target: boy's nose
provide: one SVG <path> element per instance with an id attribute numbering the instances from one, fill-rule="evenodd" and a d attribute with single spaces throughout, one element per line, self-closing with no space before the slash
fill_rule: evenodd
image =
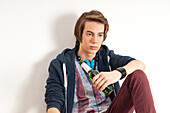
<path id="1" fill-rule="evenodd" d="M 97 36 L 95 34 L 92 38 L 92 42 L 95 43 L 97 43 Z"/>

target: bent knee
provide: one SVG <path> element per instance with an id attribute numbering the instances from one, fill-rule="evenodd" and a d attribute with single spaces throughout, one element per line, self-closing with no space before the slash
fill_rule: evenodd
<path id="1" fill-rule="evenodd" d="M 146 73 L 145 75 L 144 71 L 140 70 L 135 70 L 131 75 L 132 78 L 135 79 L 142 81 L 140 80 L 146 80 L 147 78 Z"/>

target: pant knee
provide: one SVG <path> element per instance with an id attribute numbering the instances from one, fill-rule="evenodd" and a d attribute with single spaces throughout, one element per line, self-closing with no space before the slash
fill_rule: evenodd
<path id="1" fill-rule="evenodd" d="M 136 79 L 143 80 L 147 79 L 147 77 L 145 73 L 141 70 L 138 70 L 134 71 L 131 75 L 132 77 L 130 78 Z"/>
<path id="2" fill-rule="evenodd" d="M 148 80 L 146 74 L 141 70 L 137 70 L 135 71 L 129 75 L 128 76 L 128 83 L 130 88 L 131 86 L 131 88 L 136 85 L 139 84 L 144 84 L 148 82 Z"/>

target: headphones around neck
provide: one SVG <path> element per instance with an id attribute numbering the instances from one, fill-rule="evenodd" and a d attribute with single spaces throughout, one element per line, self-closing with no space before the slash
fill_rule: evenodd
<path id="1" fill-rule="evenodd" d="M 85 60 L 83 61 L 87 63 L 86 64 L 92 68 L 93 70 L 95 66 L 95 62 L 98 61 L 98 53 L 96 53 L 96 55 L 93 59 L 92 61 L 91 59 L 91 63 L 89 60 Z M 81 59 L 81 57 L 77 55 L 79 54 L 77 54 L 79 52 L 76 52 L 76 56 L 77 60 L 80 61 Z"/>
<path id="2" fill-rule="evenodd" d="M 76 52 L 76 57 L 79 62 L 81 59 L 81 58 L 77 53 L 79 52 Z M 93 60 L 98 61 L 98 53 L 97 51 L 95 58 L 94 56 Z"/>

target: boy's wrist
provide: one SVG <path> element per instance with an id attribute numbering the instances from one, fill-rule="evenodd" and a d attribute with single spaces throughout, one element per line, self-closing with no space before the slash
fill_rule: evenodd
<path id="1" fill-rule="evenodd" d="M 120 80 L 126 77 L 127 73 L 125 69 L 126 68 L 121 67 L 114 69 L 118 71 L 121 73 L 121 77 Z"/>

